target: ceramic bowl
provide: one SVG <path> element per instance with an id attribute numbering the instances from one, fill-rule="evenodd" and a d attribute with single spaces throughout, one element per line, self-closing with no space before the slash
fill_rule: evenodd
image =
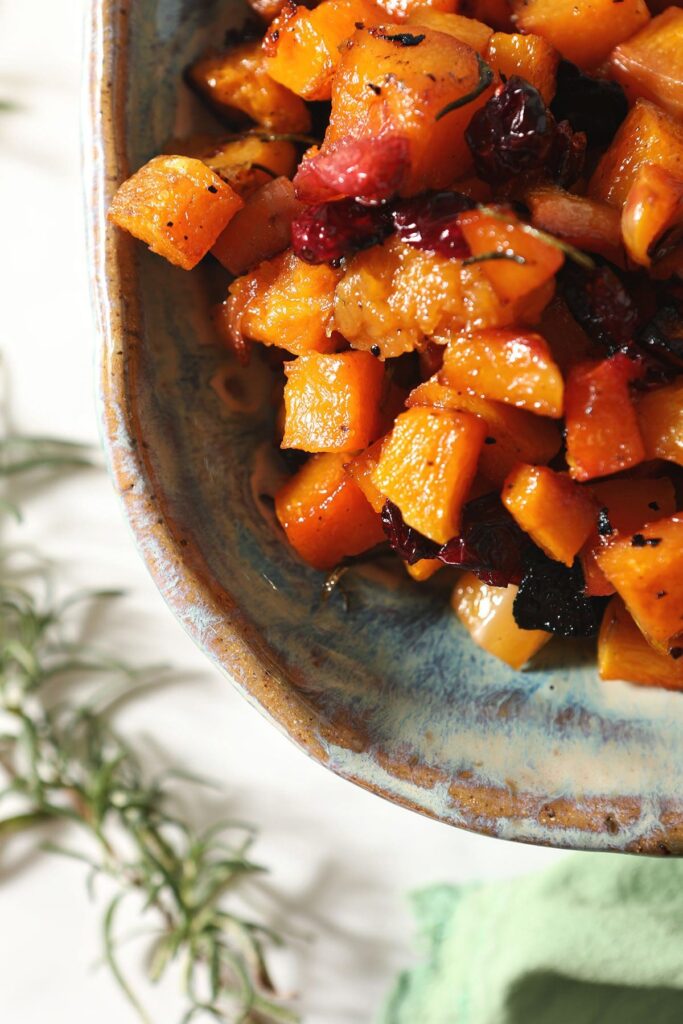
<path id="1" fill-rule="evenodd" d="M 267 402 L 225 403 L 220 396 L 225 354 L 213 345 L 206 308 L 226 287 L 208 268 L 187 275 L 107 226 L 105 214 L 113 189 L 130 172 L 159 151 L 190 110 L 182 69 L 240 13 L 230 0 L 95 0 L 90 38 L 91 64 L 89 135 L 86 147 L 90 236 L 95 300 L 100 332 L 99 379 L 102 425 L 111 473 L 145 561 L 168 604 L 193 638 L 253 704 L 308 754 L 339 775 L 393 801 L 453 825 L 504 838 L 565 847 L 657 853 L 683 853 L 683 696 L 597 680 L 593 652 L 555 641 L 528 672 L 514 672 L 475 647 L 455 619 L 443 594 L 400 581 L 387 586 L 365 576 L 352 580 L 348 611 L 339 596 L 320 602 L 321 576 L 305 567 L 281 541 L 260 495 L 273 436 Z"/>

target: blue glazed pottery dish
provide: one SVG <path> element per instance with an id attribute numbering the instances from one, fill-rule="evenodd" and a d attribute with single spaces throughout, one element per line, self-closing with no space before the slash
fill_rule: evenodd
<path id="1" fill-rule="evenodd" d="M 349 584 L 349 609 L 338 593 L 321 602 L 321 575 L 305 567 L 279 537 L 270 509 L 272 429 L 268 403 L 227 365 L 225 352 L 214 346 L 206 309 L 224 294 L 227 281 L 210 266 L 188 275 L 107 226 L 106 209 L 117 183 L 152 156 L 193 117 L 193 100 L 181 82 L 184 66 L 243 13 L 229 0 L 94 0 L 91 36 L 90 133 L 86 148 L 91 252 L 100 335 L 99 384 L 103 430 L 112 476 L 143 555 L 164 597 L 186 629 L 250 700 L 307 753 L 338 774 L 386 798 L 453 825 L 509 839 L 574 848 L 677 854 L 683 852 L 683 695 L 597 680 L 594 651 L 558 641 L 548 646 L 527 672 L 514 672 L 473 645 L 449 608 L 446 594 L 418 588 L 407 579 L 357 574 Z"/>

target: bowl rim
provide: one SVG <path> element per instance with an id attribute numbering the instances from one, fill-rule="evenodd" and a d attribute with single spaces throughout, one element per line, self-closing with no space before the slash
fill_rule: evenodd
<path id="1" fill-rule="evenodd" d="M 355 723 L 321 723 L 305 698 L 279 673 L 275 657 L 229 593 L 215 582 L 198 549 L 165 509 L 162 491 L 136 431 L 137 417 L 134 400 L 138 350 L 143 337 L 143 312 L 134 274 L 134 241 L 108 224 L 106 212 L 114 189 L 127 174 L 124 137 L 127 78 L 127 19 L 134 0 L 92 0 L 86 24 L 85 94 L 83 152 L 86 217 L 92 300 L 99 341 L 98 420 L 109 471 L 138 548 L 161 595 L 188 634 L 248 700 L 303 751 L 336 774 L 392 802 L 441 821 L 477 833 L 553 847 L 639 853 L 683 855 L 683 812 L 679 803 L 663 809 L 658 829 L 640 822 L 642 813 L 640 798 L 588 797 L 581 802 L 520 792 L 449 775 L 438 768 L 374 751 L 386 780 L 384 784 L 337 767 L 329 751 L 334 744 L 352 749 L 363 738 Z M 452 813 L 442 813 L 418 798 L 446 782 Z M 505 824 L 521 825 L 530 823 L 506 836 Z"/>

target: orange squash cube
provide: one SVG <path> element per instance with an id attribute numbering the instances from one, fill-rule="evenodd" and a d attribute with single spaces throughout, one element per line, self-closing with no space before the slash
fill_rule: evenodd
<path id="1" fill-rule="evenodd" d="M 235 333 L 267 345 L 278 346 L 298 356 L 310 351 L 333 352 L 338 346 L 338 340 L 333 337 L 331 324 L 335 287 L 341 275 L 339 271 L 324 264 L 312 266 L 300 260 L 289 250 L 270 260 L 262 262 L 251 274 L 240 277 L 230 285 L 230 304 Z"/>
<path id="2" fill-rule="evenodd" d="M 588 336 L 572 315 L 564 299 L 556 295 L 544 310 L 539 323 L 539 332 L 546 340 L 550 348 L 553 358 L 565 376 L 572 367 L 588 358 L 592 350 L 592 344 Z"/>
<path id="3" fill-rule="evenodd" d="M 554 45 L 566 59 L 585 69 L 594 69 L 606 59 L 614 47 L 634 34 L 649 21 L 650 15 L 645 0 L 621 0 L 617 4 L 612 0 L 512 0 L 517 26 L 522 32 L 539 34 Z"/>
<path id="4" fill-rule="evenodd" d="M 420 406 L 450 409 L 478 416 L 486 425 L 486 437 L 480 454 L 479 467 L 482 473 L 492 484 L 500 486 L 517 463 L 522 462 L 541 464 L 549 462 L 561 448 L 561 436 L 557 425 L 552 421 L 506 404 L 471 395 L 461 389 L 443 384 L 436 380 L 429 380 L 420 385 L 410 393 L 406 403 L 407 407 Z"/>
<path id="5" fill-rule="evenodd" d="M 171 139 L 164 149 L 165 153 L 191 156 L 201 160 L 234 189 L 243 200 L 265 184 L 281 176 L 289 178 L 293 175 L 297 162 L 297 150 L 293 143 L 285 140 L 261 138 L 255 135 L 248 135 L 235 139 L 224 139 L 204 134 L 197 134 L 185 139 Z"/>
<path id="6" fill-rule="evenodd" d="M 530 211 L 533 225 L 583 250 L 600 254 L 617 263 L 623 263 L 623 254 L 619 211 L 607 204 L 568 192 L 554 186 L 539 186 L 528 191 L 525 195 L 525 202 Z"/>
<path id="7" fill-rule="evenodd" d="M 480 581 L 473 573 L 466 573 L 461 578 L 453 591 L 452 600 L 453 609 L 475 643 L 489 653 L 500 659 L 514 669 L 519 670 L 551 639 L 551 633 L 535 630 L 523 630 L 516 624 L 513 613 L 513 606 L 518 588 L 512 584 L 505 588 L 493 587 Z"/>
<path id="8" fill-rule="evenodd" d="M 605 611 L 598 639 L 598 666 L 601 680 L 621 680 L 644 686 L 653 686 L 676 690 L 683 690 L 683 661 L 657 651 L 648 643 L 619 597 L 614 597 Z"/>
<path id="9" fill-rule="evenodd" d="M 310 114 L 304 101 L 268 75 L 266 56 L 259 39 L 238 45 L 224 53 L 210 52 L 195 63 L 188 72 L 188 79 L 201 95 L 220 111 L 245 117 L 275 132 L 290 133 L 304 133 L 309 131 L 311 126 Z"/>
<path id="10" fill-rule="evenodd" d="M 147 244 L 151 250 L 184 269 L 191 270 L 204 257 L 224 229 L 243 204 L 236 192 L 202 162 L 189 157 L 168 155 L 153 158 L 122 184 L 114 195 L 108 216 L 112 222 Z"/>
<path id="11" fill-rule="evenodd" d="M 491 329 L 467 335 L 454 335 L 447 347 L 440 379 L 445 383 L 485 398 L 513 405 L 538 415 L 561 418 L 564 406 L 564 382 L 560 371 L 553 359 L 546 342 L 541 336 L 532 332 L 512 329 Z"/>
<path id="12" fill-rule="evenodd" d="M 564 262 L 564 255 L 559 248 L 537 237 L 513 216 L 496 215 L 473 209 L 462 214 L 458 218 L 461 229 L 474 257 L 483 257 L 495 253 L 502 257 L 510 255 L 523 262 L 510 258 L 500 258 L 481 262 L 480 266 L 503 302 L 511 303 L 534 293 L 551 281 Z"/>
<path id="13" fill-rule="evenodd" d="M 481 83 L 482 76 L 477 55 L 474 50 L 451 35 L 420 26 L 414 37 L 422 36 L 418 44 L 406 48 L 400 43 L 406 29 L 398 24 L 358 30 L 342 47 L 341 58 L 332 86 L 332 109 L 323 149 L 346 139 L 374 138 L 390 134 L 408 140 L 410 158 L 401 194 L 412 195 L 430 188 L 444 188 L 471 170 L 472 160 L 464 135 L 473 114 L 487 101 L 493 90 L 493 83 L 464 106 L 443 115 L 448 105 L 474 92 Z"/>
<path id="14" fill-rule="evenodd" d="M 598 554 L 598 564 L 624 601 L 630 613 L 649 642 L 658 649 L 666 652 L 680 650 L 683 636 L 683 517 L 675 515 L 643 527 L 636 533 L 617 539 Z"/>
<path id="15" fill-rule="evenodd" d="M 312 9 L 292 3 L 287 5 L 273 23 L 264 41 L 267 71 L 272 78 L 306 100 L 330 100 L 333 76 L 340 59 L 339 46 L 355 32 L 356 23 L 361 22 L 368 26 L 379 25 L 386 17 L 386 13 L 370 0 L 324 0 Z"/>
<path id="16" fill-rule="evenodd" d="M 362 553 L 385 539 L 379 516 L 372 509 L 362 492 L 344 470 L 346 456 L 339 454 L 314 455 L 275 495 L 275 512 L 290 544 L 305 562 L 319 570 L 331 569 L 344 558 Z"/>
<path id="17" fill-rule="evenodd" d="M 549 557 L 571 567 L 576 556 L 595 528 L 598 514 L 598 507 L 590 492 L 574 482 L 568 477 L 545 467 L 522 465 L 515 468 L 505 482 L 502 494 L 503 503 L 519 525 Z"/>
<path id="18" fill-rule="evenodd" d="M 401 414 L 382 448 L 378 464 L 372 476 L 373 482 L 381 493 L 398 506 L 406 523 L 437 543 L 443 544 L 458 533 L 461 510 L 475 476 L 479 455 L 487 428 L 478 417 L 449 411 L 415 407 Z"/>
<path id="19" fill-rule="evenodd" d="M 546 104 L 550 104 L 555 94 L 557 73 L 560 57 L 558 50 L 546 39 L 539 35 L 501 32 L 497 32 L 489 38 L 486 59 L 491 67 L 508 78 L 515 75 L 520 76 L 538 89 Z"/>
<path id="20" fill-rule="evenodd" d="M 666 233 L 683 223 L 683 176 L 677 177 L 658 165 L 647 163 L 641 166 L 628 193 L 621 213 L 621 229 L 627 252 L 633 261 L 648 268 L 657 255 L 658 243 L 666 247 Z"/>
<path id="21" fill-rule="evenodd" d="M 378 0 L 378 6 L 384 10 L 391 20 L 402 22 L 406 20 L 413 10 L 425 8 L 452 13 L 459 12 L 461 0 Z"/>
<path id="22" fill-rule="evenodd" d="M 632 101 L 639 96 L 652 100 L 678 118 L 683 117 L 683 10 L 675 6 L 671 6 L 648 23 L 638 32 L 619 44 L 611 54 L 609 62 L 609 76 L 619 81 Z"/>
<path id="23" fill-rule="evenodd" d="M 488 42 L 493 33 L 492 28 L 480 21 L 454 13 L 440 11 L 429 7 L 420 5 L 413 8 L 407 19 L 407 24 L 422 26 L 450 35 L 464 43 L 481 54 L 485 53 Z"/>
<path id="24" fill-rule="evenodd" d="M 602 157 L 589 183 L 588 194 L 593 198 L 621 208 L 624 203 L 640 169 L 647 162 L 661 167 L 677 177 L 683 177 L 683 126 L 668 113 L 649 101 L 639 99 L 626 117 L 609 147 Z"/>
<path id="25" fill-rule="evenodd" d="M 645 447 L 645 458 L 650 459 L 660 458 L 683 465 L 683 377 L 678 377 L 674 382 L 643 395 L 638 402 L 637 408 L 638 420 Z"/>
<path id="26" fill-rule="evenodd" d="M 291 225 L 304 206 L 295 196 L 294 187 L 289 179 L 281 177 L 269 181 L 255 191 L 245 200 L 245 204 L 220 235 L 211 249 L 212 255 L 233 275 L 243 274 L 262 261 L 271 258 L 284 250 L 291 243 Z"/>
<path id="27" fill-rule="evenodd" d="M 382 392 L 384 365 L 366 352 L 345 352 L 334 355 L 311 352 L 283 364 L 287 380 L 284 391 L 285 409 L 285 428 L 281 448 L 295 448 L 310 452 L 354 452 L 365 448 L 376 435 L 379 419 L 379 405 Z"/>
<path id="28" fill-rule="evenodd" d="M 373 474 L 378 464 L 384 442 L 387 438 L 382 437 L 369 446 L 366 450 L 353 457 L 345 466 L 346 470 L 361 490 L 374 510 L 379 513 L 386 502 L 386 498 L 373 482 Z"/>
<path id="29" fill-rule="evenodd" d="M 637 464 L 645 459 L 645 451 L 634 406 L 630 398 L 629 385 L 635 374 L 633 362 L 622 353 L 602 361 L 579 364 L 570 371 L 566 384 L 565 407 L 567 460 L 572 478 L 583 481 L 619 472 Z"/>

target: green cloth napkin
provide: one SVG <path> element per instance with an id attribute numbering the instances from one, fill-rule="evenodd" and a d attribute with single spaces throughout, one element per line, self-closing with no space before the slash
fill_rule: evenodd
<path id="1" fill-rule="evenodd" d="M 562 859 L 549 870 L 518 879 L 459 887 L 440 884 L 417 893 L 412 899 L 427 959 L 401 975 L 380 1017 L 380 1024 L 683 1024 L 683 861 L 643 859 L 603 854 L 575 854 Z"/>

